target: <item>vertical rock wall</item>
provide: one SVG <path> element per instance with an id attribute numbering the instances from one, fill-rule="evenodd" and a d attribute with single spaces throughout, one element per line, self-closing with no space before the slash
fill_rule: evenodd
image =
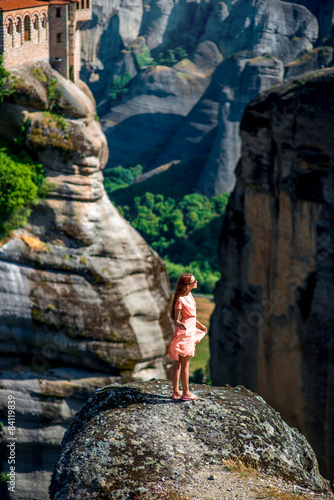
<path id="1" fill-rule="evenodd" d="M 166 376 L 166 347 L 172 333 L 170 321 L 167 315 L 171 291 L 164 263 L 114 207 L 104 191 L 102 171 L 108 157 L 108 148 L 100 124 L 94 119 L 95 105 L 86 86 L 81 81 L 80 88 L 64 78 L 45 64 L 35 68 L 26 67 L 20 71 L 20 86 L 10 101 L 0 105 L 0 138 L 14 138 L 22 128 L 26 130 L 26 145 L 44 166 L 50 188 L 48 196 L 35 207 L 25 228 L 18 229 L 0 243 L 0 416 L 5 432 L 0 438 L 0 468 L 8 472 L 7 398 L 14 395 L 16 404 L 16 491 L 9 497 L 18 500 L 45 500 L 51 475 L 64 432 L 83 403 L 97 388 L 109 383 Z M 54 78 L 59 96 L 56 114 L 48 111 L 48 84 Z M 0 485 L 0 497 L 4 493 L 5 485 Z"/>
<path id="2" fill-rule="evenodd" d="M 334 471 L 334 404 L 333 400 L 334 340 L 334 275 L 333 271 L 334 251 L 334 150 L 333 146 L 334 70 L 324 70 L 316 76 L 282 85 L 251 102 L 244 114 L 241 126 L 242 144 L 242 157 L 237 169 L 237 183 L 229 204 L 221 233 L 220 256 L 221 279 L 215 290 L 216 307 L 212 317 L 210 337 L 211 349 L 211 371 L 214 384 L 242 384 L 255 390 L 277 409 L 290 424 L 298 427 L 309 439 L 317 454 L 323 472 L 328 478 Z"/>

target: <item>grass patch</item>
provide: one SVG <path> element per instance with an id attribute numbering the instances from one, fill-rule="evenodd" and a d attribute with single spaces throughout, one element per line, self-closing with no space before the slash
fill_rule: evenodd
<path id="1" fill-rule="evenodd" d="M 33 76 L 42 83 L 45 84 L 47 83 L 47 76 L 44 71 L 40 68 L 39 67 L 35 67 L 30 70 Z"/>
<path id="2" fill-rule="evenodd" d="M 304 495 L 300 492 L 296 491 L 292 491 L 291 493 L 286 492 L 282 492 L 282 491 L 274 487 L 265 487 L 258 490 L 258 494 L 259 494 L 258 498 L 271 500 L 269 499 L 286 500 L 294 500 L 298 499 L 303 500 L 308 500 L 309 498 Z"/>
<path id="3" fill-rule="evenodd" d="M 43 150 L 49 147 L 56 149 L 61 153 L 64 160 L 67 161 L 75 150 L 72 137 L 69 135 L 68 124 L 67 120 L 64 117 L 46 110 L 43 114 L 43 119 L 41 122 L 37 120 L 34 122 L 30 130 L 28 137 L 34 149 L 39 150 Z"/>
<path id="4" fill-rule="evenodd" d="M 58 103 L 62 95 L 62 90 L 60 84 L 56 78 L 52 77 L 49 82 L 47 87 L 48 93 L 49 106 L 49 110 L 52 111 L 56 110 L 58 106 Z"/>
<path id="5" fill-rule="evenodd" d="M 307 500 L 311 497 L 305 495 L 301 492 L 295 489 L 289 492 L 283 491 L 279 487 L 269 485 L 265 486 L 260 485 L 256 487 L 257 499 L 270 500 L 274 499 L 281 500 Z M 263 480 L 263 476 L 261 472 L 249 464 L 246 464 L 239 460 L 234 461 L 230 459 L 231 460 L 223 460 L 222 465 L 224 470 L 238 475 L 240 477 L 246 479 L 258 479 Z"/>

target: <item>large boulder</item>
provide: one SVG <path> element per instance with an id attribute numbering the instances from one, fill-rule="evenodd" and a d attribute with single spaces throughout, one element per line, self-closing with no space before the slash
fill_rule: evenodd
<path id="1" fill-rule="evenodd" d="M 122 101 L 111 108 L 102 118 L 103 129 L 108 141 L 110 152 L 109 162 L 111 166 L 124 165 L 124 166 L 133 165 L 144 159 L 145 164 L 152 166 L 162 145 L 168 138 L 173 136 L 197 102 L 209 84 L 212 71 L 214 65 L 210 64 L 211 58 L 222 60 L 216 47 L 213 43 L 213 48 L 207 60 L 207 67 L 203 70 L 203 62 L 198 55 L 200 67 L 186 59 L 172 67 L 162 66 L 150 67 L 142 71 L 132 80 L 127 97 Z"/>
<path id="2" fill-rule="evenodd" d="M 34 347 L 40 353 L 47 336 L 52 336 L 53 342 L 62 344 L 57 356 L 57 362 L 78 365 L 120 374 L 123 370 L 133 372 L 143 362 L 149 365 L 155 359 L 160 367 L 165 354 L 165 346 L 170 333 L 170 326 L 166 314 L 170 292 L 165 266 L 156 253 L 152 251 L 141 237 L 119 214 L 104 192 L 102 170 L 108 158 L 108 150 L 105 137 L 90 108 L 85 118 L 79 117 L 83 111 L 82 103 L 75 100 L 78 94 L 93 106 L 92 102 L 79 88 L 71 95 L 72 82 L 67 92 L 62 91 L 57 104 L 58 112 L 67 113 L 67 103 L 72 102 L 70 118 L 49 112 L 43 112 L 9 103 L 2 103 L 0 121 L 4 120 L 10 133 L 26 124 L 26 146 L 32 150 L 44 167 L 50 187 L 48 197 L 33 210 L 28 226 L 15 232 L 0 246 L 1 290 L 0 330 L 3 353 L 25 355 Z M 59 77 L 59 87 L 63 90 L 63 78 Z M 6 128 L 2 122 L 3 137 Z M 53 70 L 53 78 L 58 76 Z"/>
<path id="3" fill-rule="evenodd" d="M 316 18 L 305 7 L 278 0 L 259 0 L 253 3 L 246 0 L 234 0 L 227 2 L 216 2 L 213 10 L 206 24 L 203 38 L 213 40 L 217 43 L 224 58 L 245 49 L 258 51 L 259 55 L 268 52 L 274 57 L 280 58 L 284 62 L 288 62 L 294 59 L 301 50 L 309 48 L 318 39 L 318 24 Z"/>
<path id="4" fill-rule="evenodd" d="M 79 88 L 64 79 L 48 66 L 39 69 L 26 67 L 21 75 L 21 84 L 9 101 L 0 105 L 0 137 L 9 140 L 17 136 L 44 167 L 49 188 L 47 198 L 34 207 L 27 225 L 13 232 L 0 243 L 0 324 L 1 415 L 6 415 L 7 395 L 15 393 L 17 400 L 17 455 L 16 469 L 17 489 L 10 498 L 18 500 L 45 500 L 48 483 L 62 435 L 82 402 L 100 385 L 112 382 L 166 376 L 166 348 L 172 332 L 168 311 L 171 290 L 164 262 L 120 215 L 104 192 L 102 170 L 108 159 L 107 142 L 100 125 L 95 119 L 95 106 L 84 84 Z M 50 108 L 50 95 L 47 91 L 52 78 L 54 87 L 59 89 L 57 102 L 53 103 L 57 112 L 41 111 L 40 102 Z M 7 454 L 1 453 L 1 468 L 8 471 Z M 26 84 L 24 78 L 26 72 L 30 76 Z M 6 451 L 5 439 L 1 446 Z"/>
<path id="5" fill-rule="evenodd" d="M 287 0 L 288 2 L 305 6 L 311 13 L 317 17 L 319 25 L 319 41 L 323 41 L 324 39 L 333 36 L 334 12 L 334 4 L 333 0 Z"/>
<path id="6" fill-rule="evenodd" d="M 333 178 L 334 152 L 333 142 L 334 82 L 334 69 L 327 69 L 292 80 L 266 92 L 251 102 L 246 109 L 241 126 L 242 154 L 237 171 L 237 183 L 228 206 L 222 229 L 220 247 L 220 262 L 221 278 L 215 290 L 216 307 L 212 317 L 210 334 L 212 379 L 215 384 L 242 384 L 256 391 L 278 410 L 290 425 L 297 426 L 307 437 L 315 450 L 322 470 L 326 477 L 331 477 L 334 465 L 333 361 L 334 317 L 333 313 L 334 287 L 333 263 L 334 255 L 333 206 L 334 200 Z"/>
<path id="7" fill-rule="evenodd" d="M 176 485 L 192 482 L 196 498 L 204 498 L 205 494 L 198 481 L 201 471 L 208 477 L 214 470 L 215 476 L 211 479 L 219 482 L 227 475 L 223 465 L 229 460 L 240 461 L 273 476 L 281 476 L 316 493 L 320 499 L 323 493 L 329 493 L 329 483 L 320 476 L 314 453 L 304 437 L 296 430 L 289 427 L 281 418 L 261 397 L 242 387 L 211 388 L 203 385 L 195 387 L 199 398 L 196 402 L 185 403 L 171 399 L 171 384 L 163 379 L 148 382 L 134 383 L 123 386 L 111 385 L 97 391 L 94 397 L 88 400 L 75 418 L 62 443 L 63 447 L 55 468 L 50 488 L 51 500 L 115 499 L 140 498 L 144 499 L 161 498 L 174 498 Z M 252 495 L 246 498 L 259 498 Z"/>

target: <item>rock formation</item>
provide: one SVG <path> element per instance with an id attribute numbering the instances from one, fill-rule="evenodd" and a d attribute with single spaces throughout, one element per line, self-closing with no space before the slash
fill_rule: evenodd
<path id="1" fill-rule="evenodd" d="M 211 348 L 211 373 L 214 384 L 242 384 L 256 391 L 270 404 L 278 410 L 290 425 L 297 426 L 309 440 L 317 455 L 322 473 L 327 477 L 332 477 L 334 465 L 334 406 L 333 401 L 334 337 L 333 324 L 334 279 L 333 270 L 334 246 L 333 216 L 334 186 L 333 112 L 334 108 L 334 69 L 327 69 L 281 85 L 253 100 L 246 109 L 241 126 L 242 146 L 242 157 L 237 169 L 237 183 L 225 215 L 220 241 L 220 260 L 221 278 L 215 290 L 216 307 L 211 320 L 210 342 Z"/>
<path id="2" fill-rule="evenodd" d="M 99 123 L 94 119 L 95 104 L 89 91 L 83 83 L 78 87 L 45 64 L 38 67 L 27 67 L 16 74 L 16 91 L 10 102 L 2 103 L 0 113 L 0 137 L 10 139 L 25 131 L 25 144 L 44 166 L 50 189 L 47 198 L 34 208 L 27 226 L 16 231 L 0 244 L 0 364 L 2 383 L 0 391 L 2 397 L 1 410 L 4 418 L 8 391 L 16 392 L 19 424 L 17 447 L 24 449 L 24 456 L 18 455 L 16 499 L 45 499 L 45 481 L 41 479 L 41 489 L 30 489 L 31 472 L 25 464 L 34 464 L 39 477 L 50 477 L 54 455 L 63 433 L 83 397 L 87 397 L 102 383 L 133 378 L 146 379 L 155 376 L 165 376 L 165 361 L 166 345 L 172 332 L 167 313 L 170 295 L 170 289 L 164 263 L 133 228 L 121 217 L 106 195 L 101 170 L 107 162 L 108 148 Z M 52 105 L 56 106 L 57 114 L 46 110 Z M 23 431 L 24 425 L 29 425 L 29 434 Z M 37 454 L 41 458 L 39 463 L 32 457 Z M 4 452 L 2 460 L 8 461 Z M 51 96 L 57 100 L 51 104 Z M 29 412 L 36 405 L 35 412 Z"/>
<path id="3" fill-rule="evenodd" d="M 105 5 L 99 1 L 93 6 L 94 19 L 84 32 L 84 68 L 82 74 L 97 99 L 104 129 L 110 146 L 109 166 L 143 164 L 146 170 L 158 168 L 171 162 L 187 161 L 189 165 L 189 177 L 193 177 L 192 160 L 200 161 L 202 172 L 197 183 L 190 187 L 210 196 L 231 191 L 235 184 L 235 168 L 240 157 L 239 123 L 246 104 L 259 93 L 284 79 L 284 66 L 298 61 L 285 72 L 289 78 L 308 70 L 330 65 L 332 59 L 330 48 L 312 53 L 319 36 L 317 14 L 320 23 L 320 9 L 313 8 L 312 13 L 303 5 L 276 0 L 251 2 L 244 0 L 222 2 L 197 0 L 193 2 L 164 0 L 148 0 L 143 3 L 143 11 L 137 2 L 130 6 L 127 2 L 114 0 Z M 136 57 L 138 53 L 150 53 L 155 59 L 164 50 L 173 50 L 178 47 L 186 48 L 189 57 L 170 68 L 158 66 L 140 69 Z M 120 101 L 110 100 L 111 89 L 116 79 L 125 75 L 132 80 L 125 87 L 129 90 Z"/>
<path id="4" fill-rule="evenodd" d="M 333 35 L 334 13 L 334 4 L 333 0 L 287 0 L 287 1 L 305 6 L 309 11 L 317 17 L 319 25 L 319 40 L 321 43 L 325 39 Z"/>
<path id="5" fill-rule="evenodd" d="M 287 80 L 294 77 L 299 76 L 310 71 L 316 71 L 316 70 L 331 66 L 333 61 L 333 48 L 330 46 L 322 46 L 311 50 L 304 53 L 297 59 L 289 63 L 285 66 L 285 70 L 284 79 Z"/>
<path id="6" fill-rule="evenodd" d="M 137 494 L 142 499 L 163 498 L 172 478 L 172 489 L 183 481 L 196 483 L 199 471 L 206 471 L 207 475 L 215 470 L 215 480 L 222 480 L 224 459 L 240 460 L 272 476 L 280 475 L 318 493 L 329 492 L 329 484 L 320 476 L 314 453 L 304 437 L 296 430 L 290 428 L 281 418 L 261 397 L 242 387 L 211 388 L 203 385 L 195 387 L 200 399 L 193 403 L 184 403 L 171 400 L 171 384 L 165 381 L 155 380 L 150 382 L 134 383 L 124 386 L 110 385 L 98 391 L 77 414 L 62 443 L 63 448 L 55 468 L 50 488 L 51 500 L 112 499 L 127 499 Z M 158 484 L 160 496 L 153 495 Z M 203 494 L 203 490 L 198 490 L 196 497 Z"/>
<path id="7" fill-rule="evenodd" d="M 114 382 L 120 378 L 97 372 L 71 367 L 45 368 L 46 357 L 35 354 L 35 359 L 31 366 L 20 364 L 21 359 L 12 357 L 8 358 L 8 368 L 4 368 L 2 362 L 1 375 L 0 402 L 0 419 L 5 424 L 4 433 L 0 432 L 0 444 L 1 466 L 3 471 L 8 471 L 8 465 L 9 451 L 7 447 L 10 441 L 7 426 L 7 418 L 8 396 L 15 396 L 15 426 L 14 437 L 16 437 L 15 448 L 16 461 L 15 466 L 15 492 L 9 492 L 6 483 L 0 482 L 0 499 L 5 500 L 44 500 L 48 498 L 48 489 L 53 469 L 61 450 L 61 441 L 66 430 L 70 425 L 76 413 L 95 391 L 106 384 Z M 55 345 L 51 342 L 45 345 L 44 353 L 54 351 Z"/>

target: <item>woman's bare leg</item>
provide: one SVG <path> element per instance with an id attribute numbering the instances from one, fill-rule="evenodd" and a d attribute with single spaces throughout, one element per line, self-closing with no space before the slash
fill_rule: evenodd
<path id="1" fill-rule="evenodd" d="M 189 390 L 189 368 L 190 356 L 185 356 L 187 357 L 180 357 L 181 359 L 181 380 L 183 392 L 182 396 L 186 397 L 192 397 L 193 395 Z"/>
<path id="2" fill-rule="evenodd" d="M 178 397 L 181 395 L 179 389 L 179 382 L 181 367 L 181 361 L 175 361 L 173 368 L 172 376 L 173 392 L 173 396 Z"/>

